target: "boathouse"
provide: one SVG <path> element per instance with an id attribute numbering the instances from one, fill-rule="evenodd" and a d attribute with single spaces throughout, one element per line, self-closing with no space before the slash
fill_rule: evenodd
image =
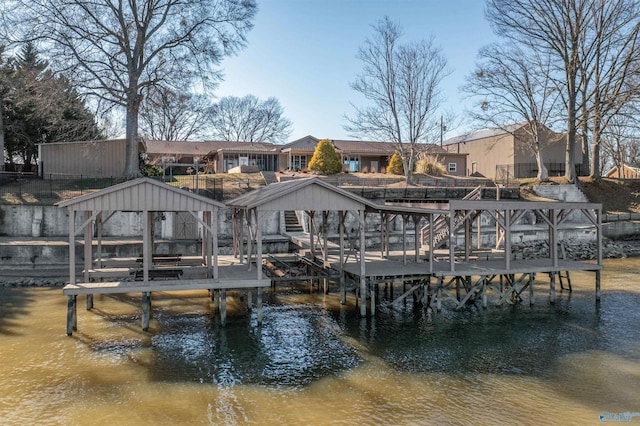
<path id="1" fill-rule="evenodd" d="M 82 294 L 87 296 L 87 309 L 93 308 L 93 294 L 142 293 L 142 328 L 148 331 L 152 292 L 200 289 L 208 289 L 215 295 L 219 295 L 221 318 L 224 324 L 226 290 L 256 288 L 258 294 L 257 301 L 258 321 L 261 322 L 262 288 L 270 286 L 270 280 L 261 278 L 261 269 L 257 267 L 257 273 L 231 261 L 219 264 L 217 227 L 213 220 L 217 220 L 218 209 L 226 207 L 222 203 L 165 184 L 149 178 L 141 178 L 110 187 L 100 191 L 61 202 L 56 205 L 69 211 L 69 284 L 64 287 L 63 292 L 68 298 L 67 334 L 71 335 L 77 327 L 76 298 Z M 203 229 L 201 257 L 197 259 L 187 259 L 179 253 L 163 255 L 154 252 L 153 227 L 155 217 L 164 212 L 188 212 L 199 222 Z M 102 238 L 102 225 L 112 217 L 115 212 L 139 212 L 142 216 L 142 252 L 138 258 L 128 259 L 104 259 L 101 252 Z M 83 235 L 84 261 L 81 280 L 76 277 L 76 237 L 79 233 Z M 97 236 L 96 255 L 94 260 L 93 247 L 94 230 Z M 80 215 L 82 224 L 77 226 L 76 219 Z"/>
<path id="2" fill-rule="evenodd" d="M 390 304 L 397 303 L 410 296 L 423 306 L 440 310 L 446 301 L 458 309 L 478 303 L 487 308 L 487 292 L 495 293 L 498 303 L 518 303 L 527 290 L 530 305 L 534 303 L 534 281 L 537 275 L 549 278 L 549 301 L 554 304 L 556 280 L 566 279 L 570 287 L 570 271 L 593 271 L 596 278 L 596 299 L 600 299 L 600 272 L 602 268 L 601 205 L 592 203 L 539 202 L 468 199 L 421 205 L 378 204 L 314 177 L 277 183 L 255 190 L 223 204 L 144 177 L 57 204 L 69 210 L 70 281 L 63 291 L 68 297 L 67 333 L 71 334 L 77 324 L 76 299 L 79 294 L 87 294 L 87 308 L 91 310 L 93 294 L 142 292 L 142 327 L 148 330 L 152 291 L 209 289 L 220 305 L 221 319 L 224 325 L 226 291 L 230 289 L 257 289 L 257 317 L 261 323 L 262 289 L 286 274 L 278 264 L 279 253 L 263 253 L 262 231 L 266 221 L 277 213 L 293 211 L 306 222 L 306 230 L 286 233 L 296 248 L 295 256 L 309 267 L 309 276 L 291 278 L 323 280 L 326 293 L 330 280 L 338 281 L 341 304 L 347 303 L 347 287 L 354 289 L 361 316 L 375 314 L 377 286 L 401 284 L 404 292 Z M 155 215 L 167 212 L 190 212 L 203 228 L 201 257 L 189 265 L 179 253 L 165 256 L 155 254 L 152 229 Z M 107 264 L 101 253 L 101 225 L 117 211 L 140 212 L 143 216 L 143 249 L 139 259 L 128 259 L 139 264 L 116 267 Z M 585 216 L 598 247 L 595 262 L 564 259 L 562 255 L 562 228 L 575 211 Z M 512 250 L 512 234 L 526 215 L 537 217 L 549 245 L 548 255 L 533 259 L 515 259 Z M 219 264 L 216 218 L 220 208 L 231 208 L 233 227 L 233 255 Z M 380 245 L 376 250 L 367 250 L 366 218 L 376 215 L 379 219 Z M 75 234 L 84 235 L 84 264 L 81 283 L 76 278 Z M 397 219 L 402 223 L 402 249 L 393 251 L 389 245 L 390 223 Z M 480 223 L 483 218 L 495 224 L 495 246 L 487 247 L 480 235 Z M 97 255 L 92 253 L 94 225 L 97 238 Z M 413 247 L 406 247 L 408 233 L 413 233 Z M 77 215 L 82 217 L 83 223 L 77 227 Z"/>

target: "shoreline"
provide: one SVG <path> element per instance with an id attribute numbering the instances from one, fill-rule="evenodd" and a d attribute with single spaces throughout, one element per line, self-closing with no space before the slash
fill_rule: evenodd
<path id="1" fill-rule="evenodd" d="M 68 276 L 42 276 L 48 275 L 46 270 L 39 270 L 27 269 L 11 269 L 12 275 L 6 275 L 4 271 L 0 270 L 0 287 L 5 288 L 61 288 L 68 283 Z M 604 259 L 610 259 L 640 257 L 640 240 L 612 240 L 604 239 L 602 249 Z M 568 240 L 563 242 L 566 258 L 576 260 L 595 260 L 597 254 L 595 242 L 584 242 Z M 512 252 L 515 258 L 526 259 L 542 258 L 549 255 L 547 242 L 532 241 L 523 243 L 513 244 Z M 65 265 L 58 265 L 58 270 L 63 269 Z M 19 278 L 12 274 L 20 274 Z"/>

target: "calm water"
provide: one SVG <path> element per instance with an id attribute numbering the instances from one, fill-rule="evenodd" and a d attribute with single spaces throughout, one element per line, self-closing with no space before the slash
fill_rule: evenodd
<path id="1" fill-rule="evenodd" d="M 65 335 L 66 301 L 59 289 L 0 289 L 0 424 L 287 424 L 292 425 L 325 424 L 600 424 L 599 414 L 639 413 L 632 421 L 640 424 L 640 284 L 637 277 L 639 259 L 607 261 L 603 281 L 603 297 L 599 307 L 594 303 L 593 274 L 572 273 L 574 292 L 561 294 L 555 306 L 550 306 L 541 281 L 537 286 L 537 306 L 495 307 L 482 311 L 427 313 L 407 305 L 393 310 L 379 308 L 375 319 L 360 320 L 353 305 L 341 309 L 337 295 L 308 294 L 304 289 L 268 295 L 262 328 L 256 327 L 255 316 L 246 315 L 246 304 L 237 298 L 229 301 L 230 317 L 224 330 L 211 312 L 210 301 L 199 292 L 155 296 L 150 334 L 139 330 L 139 297 L 96 297 L 94 311 L 86 312 L 79 297 L 78 330 L 71 339 Z"/>

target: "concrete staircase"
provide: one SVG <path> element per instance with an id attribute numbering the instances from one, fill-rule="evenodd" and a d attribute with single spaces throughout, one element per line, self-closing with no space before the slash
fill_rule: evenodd
<path id="1" fill-rule="evenodd" d="M 276 173 L 272 171 L 262 171 L 261 173 L 265 182 L 266 186 L 267 185 L 278 182 L 276 175 Z"/>
<path id="2" fill-rule="evenodd" d="M 565 184 L 567 185 L 537 185 L 532 188 L 535 194 L 541 197 L 547 198 L 559 201 L 570 202 L 589 202 L 589 201 L 585 194 L 579 189 L 577 185 Z"/>
<path id="3" fill-rule="evenodd" d="M 303 228 L 299 222 L 298 218 L 295 211 L 288 210 L 284 212 L 284 216 L 286 232 L 303 232 Z"/>

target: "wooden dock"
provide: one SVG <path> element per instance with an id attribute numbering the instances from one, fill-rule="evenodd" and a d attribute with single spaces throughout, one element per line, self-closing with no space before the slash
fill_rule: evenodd
<path id="1" fill-rule="evenodd" d="M 87 310 L 91 310 L 93 306 L 93 294 L 142 293 L 142 327 L 143 331 L 148 331 L 151 308 L 151 296 L 153 292 L 165 292 L 206 289 L 214 301 L 214 307 L 219 310 L 221 322 L 224 326 L 226 319 L 226 290 L 244 290 L 248 291 L 257 290 L 256 309 L 258 323 L 262 323 L 262 289 L 271 286 L 271 279 L 256 279 L 256 272 L 248 270 L 248 266 L 239 264 L 231 259 L 227 259 L 224 266 L 219 266 L 218 270 L 219 274 L 217 279 L 211 278 L 171 279 L 161 279 L 146 281 L 101 281 L 81 282 L 66 285 L 63 289 L 63 294 L 68 297 L 67 328 L 67 335 L 72 335 L 73 331 L 77 329 L 77 295 L 87 295 Z M 195 267 L 202 274 L 204 270 L 200 267 Z M 127 270 L 130 268 L 116 268 L 120 270 Z M 188 271 L 193 277 L 194 271 Z M 251 308 L 251 296 L 248 302 Z M 93 276 L 99 277 L 99 273 Z M 103 268 L 108 270 L 114 268 Z"/>

